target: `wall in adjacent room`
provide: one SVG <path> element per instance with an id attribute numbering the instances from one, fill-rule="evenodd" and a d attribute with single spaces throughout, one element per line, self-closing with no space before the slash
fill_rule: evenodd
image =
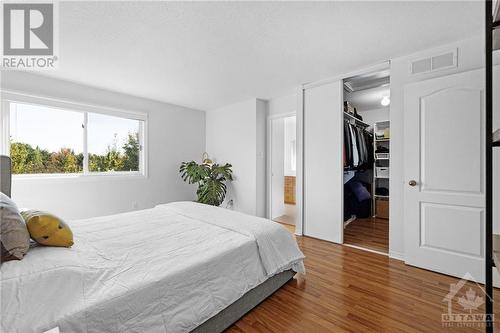
<path id="1" fill-rule="evenodd" d="M 148 114 L 148 168 L 147 177 L 135 176 L 104 176 L 32 178 L 13 177 L 13 185 L 12 192 L 13 198 L 20 207 L 27 207 L 50 211 L 66 219 L 75 219 L 114 214 L 127 211 L 152 207 L 157 204 L 181 200 L 195 200 L 195 187 L 184 183 L 179 176 L 178 169 L 181 161 L 200 160 L 205 147 L 205 112 L 101 89 L 25 72 L 2 71 L 1 86 L 2 90 L 12 90 L 29 94 L 81 103 L 127 110 L 144 112 Z"/>
<path id="2" fill-rule="evenodd" d="M 296 176 L 296 165 L 292 165 L 293 156 L 292 155 L 295 151 L 295 162 L 296 160 L 296 117 L 294 116 L 284 118 L 284 176 Z"/>
<path id="3" fill-rule="evenodd" d="M 214 161 L 221 164 L 228 163 L 233 164 L 234 181 L 228 184 L 228 192 L 223 206 L 227 206 L 228 202 L 232 200 L 233 204 L 233 209 L 246 213 L 259 216 L 265 216 L 266 198 L 265 187 L 266 183 L 265 170 L 265 156 L 266 130 L 265 117 L 267 110 L 267 102 L 255 98 L 209 111 L 206 114 L 206 150 Z"/>

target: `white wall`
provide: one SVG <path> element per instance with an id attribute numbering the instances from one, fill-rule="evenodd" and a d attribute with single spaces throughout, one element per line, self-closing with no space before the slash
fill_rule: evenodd
<path id="1" fill-rule="evenodd" d="M 268 105 L 267 101 L 256 99 L 256 157 L 257 155 L 256 164 L 256 215 L 262 217 L 266 217 L 266 144 L 267 140 L 266 135 L 267 134 L 266 127 L 266 117 Z"/>
<path id="2" fill-rule="evenodd" d="M 383 108 L 379 108 L 371 110 L 362 111 L 358 111 L 358 114 L 362 116 L 364 122 L 373 126 L 374 123 L 379 121 L 388 120 L 390 119 L 390 108 L 388 107 L 381 107 Z"/>
<path id="3" fill-rule="evenodd" d="M 195 200 L 195 188 L 183 182 L 179 177 L 178 168 L 182 161 L 199 160 L 205 148 L 205 113 L 200 111 L 73 83 L 24 72 L 2 71 L 1 85 L 2 89 L 9 89 L 44 96 L 90 104 L 144 112 L 148 112 L 148 148 L 149 154 L 148 177 L 91 177 L 36 179 L 13 179 L 13 198 L 20 207 L 28 207 L 50 211 L 66 219 L 73 219 L 112 214 L 137 209 L 152 207 L 160 203 L 181 200 Z"/>
<path id="4" fill-rule="evenodd" d="M 297 93 L 291 94 L 274 98 L 268 101 L 268 116 L 286 115 L 295 114 L 297 107 Z"/>
<path id="5" fill-rule="evenodd" d="M 266 134 L 265 116 L 267 107 L 266 102 L 255 99 L 245 101 L 206 112 L 206 150 L 216 163 L 229 163 L 233 165 L 234 181 L 229 184 L 226 201 L 233 200 L 235 210 L 254 215 L 265 216 L 265 186 L 266 182 L 265 171 L 265 152 Z"/>

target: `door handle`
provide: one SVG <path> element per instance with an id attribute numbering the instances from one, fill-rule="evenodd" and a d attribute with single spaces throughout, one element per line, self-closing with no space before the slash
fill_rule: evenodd
<path id="1" fill-rule="evenodd" d="M 417 182 L 414 180 L 410 180 L 409 183 L 409 185 L 413 187 L 417 185 Z"/>

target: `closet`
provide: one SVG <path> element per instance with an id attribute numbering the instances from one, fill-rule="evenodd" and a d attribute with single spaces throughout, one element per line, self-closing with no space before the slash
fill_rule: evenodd
<path id="1" fill-rule="evenodd" d="M 303 198 L 303 232 L 306 236 L 387 253 L 388 249 L 388 230 L 390 157 L 389 88 L 389 64 L 383 64 L 371 70 L 359 75 L 304 86 L 303 95 Z"/>
<path id="2" fill-rule="evenodd" d="M 380 70 L 344 79 L 344 116 L 346 124 L 344 130 L 344 146 L 348 151 L 346 155 L 346 164 L 344 172 L 344 244 L 360 248 L 387 254 L 389 239 L 389 207 L 390 151 L 390 125 L 389 116 L 390 90 L 389 69 Z"/>

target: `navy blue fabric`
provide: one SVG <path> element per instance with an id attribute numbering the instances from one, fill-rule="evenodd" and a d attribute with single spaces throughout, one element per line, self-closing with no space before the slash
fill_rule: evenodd
<path id="1" fill-rule="evenodd" d="M 362 201 L 371 199 L 371 196 L 366 187 L 361 184 L 360 182 L 355 181 L 351 181 L 347 183 L 349 186 L 352 192 L 356 198 L 358 202 L 362 202 Z"/>

